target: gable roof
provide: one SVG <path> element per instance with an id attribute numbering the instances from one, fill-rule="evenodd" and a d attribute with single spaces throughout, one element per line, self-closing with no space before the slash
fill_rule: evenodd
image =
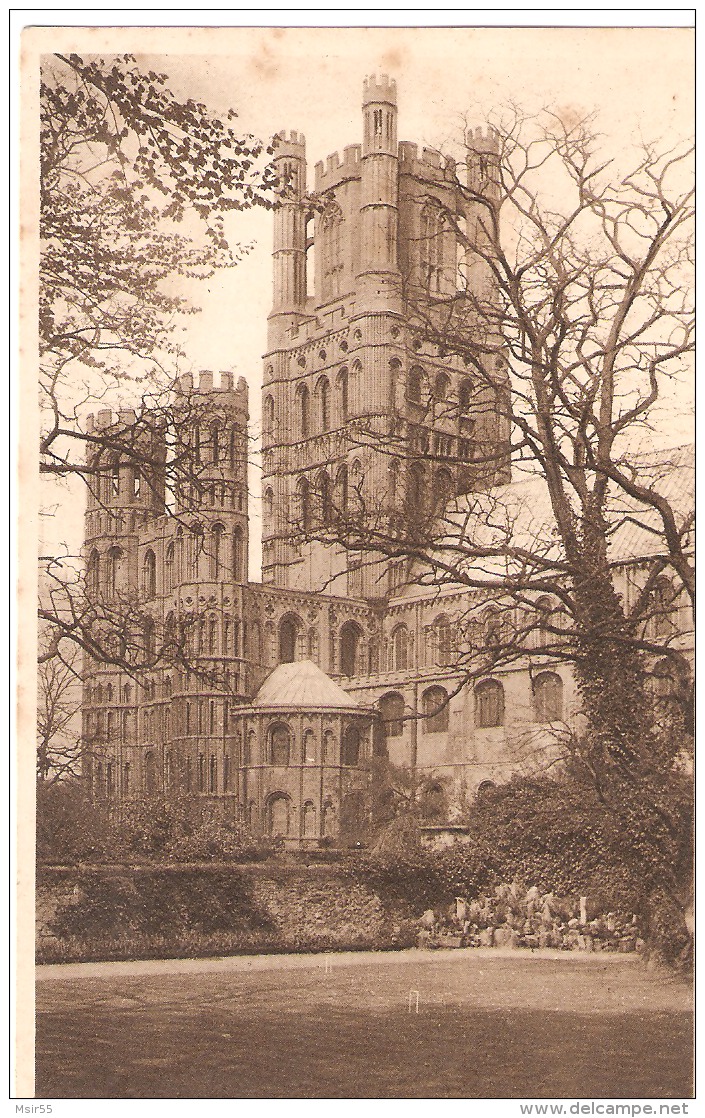
<path id="1" fill-rule="evenodd" d="M 349 694 L 310 660 L 281 664 L 264 680 L 253 700 L 252 705 L 256 706 L 318 709 L 322 708 L 349 709 L 356 710 L 362 713 L 363 709 Z"/>

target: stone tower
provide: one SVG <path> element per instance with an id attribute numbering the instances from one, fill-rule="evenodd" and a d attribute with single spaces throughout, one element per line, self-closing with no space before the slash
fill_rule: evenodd
<path id="1" fill-rule="evenodd" d="M 275 220 L 274 295 L 264 367 L 263 412 L 263 580 L 280 586 L 370 598 L 384 597 L 394 590 L 394 574 L 365 551 L 364 532 L 347 531 L 367 516 L 373 524 L 394 524 L 394 517 L 431 520 L 456 495 L 508 479 L 508 428 L 500 401 L 508 381 L 499 339 L 485 338 L 487 375 L 478 380 L 454 348 L 427 342 L 420 326 L 425 314 L 449 298 L 462 302 L 469 281 L 475 291 L 490 281 L 480 262 L 460 276 L 458 238 L 460 224 L 480 236 L 475 204 L 459 187 L 455 163 L 433 150 L 398 140 L 396 83 L 384 76 L 365 79 L 363 94 L 363 145 L 352 145 L 316 164 L 313 194 L 307 194 L 305 140 L 296 133 L 281 136 L 276 156 L 284 187 Z M 496 139 L 479 131 L 468 138 L 468 182 L 471 190 L 496 191 Z M 306 272 L 314 275 L 314 291 L 306 291 Z"/>

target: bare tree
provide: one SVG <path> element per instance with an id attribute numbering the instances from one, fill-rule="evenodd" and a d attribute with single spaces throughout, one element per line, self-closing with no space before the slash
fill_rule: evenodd
<path id="1" fill-rule="evenodd" d="M 370 493 L 362 481 L 337 508 L 322 510 L 304 534 L 413 566 L 415 580 L 428 586 L 460 585 L 478 593 L 456 629 L 454 663 L 470 676 L 522 656 L 540 638 L 542 655 L 574 663 L 587 728 L 575 748 L 600 789 L 614 774 L 621 780 L 668 768 L 673 757 L 662 757 L 663 739 L 655 734 L 647 656 L 679 657 L 672 610 L 694 600 L 692 479 L 689 454 L 645 454 L 651 429 L 674 382 L 684 384 L 693 347 L 691 150 L 684 145 L 666 149 L 645 143 L 627 169 L 603 156 L 591 121 L 567 122 L 551 112 L 529 121 L 516 110 L 473 150 L 475 139 L 470 133 L 467 179 L 454 181 L 462 202 L 457 212 L 444 211 L 440 238 L 451 228 L 463 252 L 458 272 L 444 284 L 411 270 L 403 279 L 416 354 L 462 358 L 472 390 L 469 401 L 437 395 L 432 384 L 423 387 L 426 416 L 453 423 L 471 444 L 473 425 L 488 409 L 502 415 L 510 445 L 477 443 L 473 485 L 465 484 L 456 496 L 413 488 L 413 463 L 457 467 L 457 451 L 418 446 L 411 438 L 411 423 L 394 413 L 382 433 L 374 424 L 348 424 L 348 444 L 399 459 L 407 467 L 406 505 L 401 516 L 398 494 Z M 520 485 L 491 487 L 499 465 L 510 453 Z M 642 562 L 630 583 L 624 576 L 629 551 Z M 509 368 L 508 382 L 498 379 L 497 362 Z"/>
<path id="2" fill-rule="evenodd" d="M 44 785 L 50 785 L 68 777 L 79 777 L 82 751 L 81 742 L 81 718 L 80 650 L 70 642 L 64 642 L 52 655 L 42 659 L 38 673 L 37 758 L 37 778 Z"/>

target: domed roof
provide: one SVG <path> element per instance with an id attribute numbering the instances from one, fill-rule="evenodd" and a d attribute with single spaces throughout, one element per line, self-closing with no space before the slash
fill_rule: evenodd
<path id="1" fill-rule="evenodd" d="M 299 708 L 348 708 L 362 712 L 363 708 L 345 691 L 310 660 L 281 664 L 264 680 L 253 700 L 255 706 Z"/>

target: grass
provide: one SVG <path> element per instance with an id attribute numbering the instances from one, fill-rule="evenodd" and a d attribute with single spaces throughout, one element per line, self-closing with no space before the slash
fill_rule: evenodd
<path id="1" fill-rule="evenodd" d="M 124 977 L 105 967 L 105 977 L 40 982 L 37 1006 L 37 1098 L 543 1098 L 547 1097 L 688 1098 L 692 1090 L 692 1023 L 688 987 L 676 980 L 650 975 L 640 963 L 473 957 L 450 961 L 423 957 L 404 964 L 382 954 L 344 965 L 330 955 L 331 974 L 320 958 L 293 969 Z M 408 1012 L 408 990 L 420 990 L 419 1014 Z"/>

